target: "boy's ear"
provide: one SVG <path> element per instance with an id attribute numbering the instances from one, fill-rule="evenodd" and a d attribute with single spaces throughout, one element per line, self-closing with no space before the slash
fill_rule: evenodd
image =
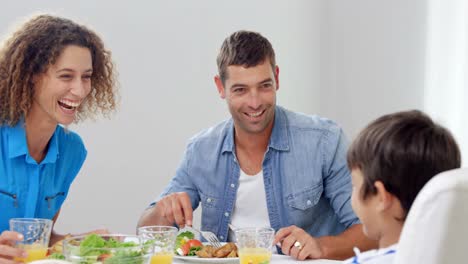
<path id="1" fill-rule="evenodd" d="M 395 198 L 393 194 L 389 193 L 386 189 L 384 185 L 381 181 L 375 181 L 374 185 L 377 191 L 377 194 L 376 194 L 378 202 L 377 209 L 380 213 L 390 208 Z"/>

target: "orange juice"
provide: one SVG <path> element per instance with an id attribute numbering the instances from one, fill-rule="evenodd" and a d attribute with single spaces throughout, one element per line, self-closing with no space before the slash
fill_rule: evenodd
<path id="1" fill-rule="evenodd" d="M 15 258 L 15 261 L 19 261 L 27 263 L 37 260 L 45 259 L 47 254 L 48 249 L 46 248 L 40 248 L 36 247 L 32 248 L 26 248 L 28 247 L 24 248 L 28 255 L 27 258 Z"/>
<path id="2" fill-rule="evenodd" d="M 173 254 L 171 253 L 155 253 L 151 258 L 150 264 L 172 264 L 173 258 Z"/>
<path id="3" fill-rule="evenodd" d="M 239 254 L 240 264 L 269 264 L 270 262 L 271 256 L 272 254 L 270 250 L 263 248 L 244 248 L 239 250 Z"/>

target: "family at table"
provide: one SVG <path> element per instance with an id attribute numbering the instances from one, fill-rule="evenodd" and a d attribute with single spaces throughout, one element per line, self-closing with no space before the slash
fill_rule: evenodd
<path id="1" fill-rule="evenodd" d="M 461 155 L 457 144 L 450 132 L 421 111 L 415 110 L 387 114 L 370 122 L 349 145 L 339 125 L 329 119 L 295 112 L 275 104 L 280 85 L 280 71 L 271 42 L 259 33 L 241 30 L 230 34 L 222 43 L 216 61 L 219 73 L 213 78 L 219 97 L 226 101 L 231 118 L 200 132 L 190 139 L 175 175 L 158 198 L 151 202 L 138 220 L 138 226 L 192 226 L 194 210 L 201 207 L 201 230 L 213 232 L 221 242 L 235 241 L 234 229 L 248 227 L 271 227 L 275 232 L 272 250 L 297 260 L 314 259 L 336 259 L 351 263 L 390 263 L 398 249 L 398 240 L 407 214 L 417 194 L 428 181 L 438 173 L 461 167 Z M 115 109 L 115 72 L 110 53 L 99 36 L 89 28 L 68 19 L 45 14 L 32 17 L 8 37 L 0 49 L 0 263 L 17 263 L 14 259 L 28 253 L 13 245 L 24 238 L 20 234 L 9 230 L 8 221 L 13 218 L 44 218 L 56 221 L 72 183 L 86 159 L 87 152 L 81 137 L 66 126 L 101 113 L 106 115 Z M 50 243 L 60 240 L 65 236 L 52 231 Z M 94 230 L 89 233 L 105 233 L 107 230 Z"/>

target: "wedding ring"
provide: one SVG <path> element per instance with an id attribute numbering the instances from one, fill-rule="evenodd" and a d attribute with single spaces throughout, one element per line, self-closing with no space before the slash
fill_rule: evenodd
<path id="1" fill-rule="evenodd" d="M 300 251 L 302 248 L 302 244 L 298 241 L 297 240 L 294 244 L 294 247 L 298 248 Z"/>

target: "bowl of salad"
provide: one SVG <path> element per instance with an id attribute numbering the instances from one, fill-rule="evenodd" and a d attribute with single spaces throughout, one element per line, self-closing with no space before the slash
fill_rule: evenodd
<path id="1" fill-rule="evenodd" d="M 126 235 L 106 235 L 91 234 L 83 236 L 71 237 L 63 241 L 63 254 L 66 260 L 72 263 L 87 264 L 148 264 L 153 252 L 153 248 L 150 243 L 143 243 L 138 236 Z"/>

